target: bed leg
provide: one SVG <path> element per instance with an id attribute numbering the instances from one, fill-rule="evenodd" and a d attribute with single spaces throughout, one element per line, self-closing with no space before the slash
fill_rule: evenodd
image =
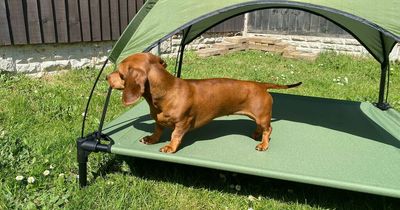
<path id="1" fill-rule="evenodd" d="M 82 147 L 83 143 L 88 139 L 78 139 L 77 142 L 77 157 L 79 168 L 79 173 L 78 171 L 79 178 L 78 176 L 79 182 L 79 184 L 81 188 L 86 186 L 87 184 L 87 167 L 88 157 L 90 153 L 90 151 L 88 151 L 84 148 Z"/>
<path id="2" fill-rule="evenodd" d="M 82 138 L 77 139 L 77 157 L 79 168 L 79 183 L 80 187 L 85 187 L 87 184 L 87 167 L 88 157 L 91 152 L 105 152 L 110 153 L 111 151 L 111 144 L 102 144 L 97 138 L 102 136 L 96 132 Z"/>

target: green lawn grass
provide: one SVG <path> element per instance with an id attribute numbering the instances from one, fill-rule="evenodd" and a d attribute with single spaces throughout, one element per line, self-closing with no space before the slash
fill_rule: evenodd
<path id="1" fill-rule="evenodd" d="M 79 209 L 246 209 L 377 209 L 385 208 L 394 209 L 399 206 L 398 200 L 371 195 L 258 177 L 215 170 L 106 154 L 91 154 L 89 162 L 89 187 L 80 190 L 76 181 L 77 171 L 75 139 L 80 136 L 81 121 L 88 94 L 98 71 L 91 69 L 81 69 L 42 78 L 31 78 L 21 75 L 0 74 L 0 209 L 52 209 L 56 208 Z M 248 51 L 207 58 L 200 58 L 190 51 L 185 56 L 182 78 L 193 78 L 225 77 L 287 84 L 302 81 L 303 85 L 297 88 L 279 91 L 285 93 L 350 100 L 377 102 L 380 72 L 378 63 L 371 58 L 358 58 L 330 53 L 323 54 L 315 61 L 289 60 L 273 54 L 253 51 Z M 103 76 L 99 83 L 91 105 L 87 125 L 87 132 L 96 129 L 108 87 Z M 400 66 L 392 63 L 389 102 L 395 109 L 400 110 Z M 113 119 L 128 108 L 122 106 L 119 92 L 113 92 L 106 120 Z M 166 59 L 169 65 L 168 69 L 173 73 L 174 59 Z M 27 183 L 28 177 L 34 177 L 34 183 Z M 24 177 L 22 181 L 15 180 L 20 175 Z M 106 70 L 105 74 L 112 71 L 111 67 Z M 48 175 L 42 174 L 47 170 L 51 173 Z"/>

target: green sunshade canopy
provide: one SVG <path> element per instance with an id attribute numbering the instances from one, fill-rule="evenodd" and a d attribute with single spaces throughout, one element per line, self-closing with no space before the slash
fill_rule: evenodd
<path id="1" fill-rule="evenodd" d="M 114 47 L 109 57 L 111 61 L 117 64 L 130 55 L 136 53 L 150 50 L 158 44 L 175 34 L 182 31 L 186 34 L 183 44 L 187 44 L 213 26 L 227 19 L 247 12 L 261 9 L 276 8 L 288 8 L 304 10 L 324 17 L 335 23 L 347 31 L 363 45 L 371 54 L 375 59 L 381 63 L 387 62 L 388 55 L 396 43 L 400 41 L 400 3 L 395 0 L 383 0 L 379 1 L 367 0 L 300 0 L 296 1 L 274 0 L 203 0 L 199 1 L 193 0 L 148 0 L 139 12 L 127 27 Z"/>

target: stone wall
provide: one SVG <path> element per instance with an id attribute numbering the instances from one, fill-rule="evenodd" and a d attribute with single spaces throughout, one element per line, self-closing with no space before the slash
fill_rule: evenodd
<path id="1" fill-rule="evenodd" d="M 94 42 L 71 44 L 24 45 L 20 46 L 4 46 L 0 47 L 0 71 L 17 72 L 40 75 L 49 72 L 67 69 L 76 68 L 94 67 L 101 66 L 109 54 L 114 42 Z M 354 39 L 309 36 L 287 35 L 248 34 L 248 36 L 266 36 L 282 40 L 289 43 L 294 46 L 300 51 L 318 53 L 324 51 L 332 51 L 354 55 L 358 55 L 365 56 L 369 55 L 368 51 Z M 213 47 L 213 44 L 223 42 L 224 38 L 235 34 L 205 34 L 194 41 L 185 48 L 188 50 L 195 50 Z M 153 49 L 153 53 L 165 56 L 174 56 L 178 52 L 180 41 L 180 36 L 175 36 L 161 43 L 160 47 Z M 390 59 L 400 61 L 400 48 L 398 43 L 393 50 Z"/>
<path id="2" fill-rule="evenodd" d="M 114 42 L 87 42 L 89 43 L 66 44 L 54 44 L 38 45 L 4 46 L 0 47 L 0 71 L 15 72 L 30 74 L 42 74 L 48 72 L 52 72 L 60 70 L 80 68 L 91 67 L 95 67 L 103 64 L 107 57 L 111 49 Z"/>

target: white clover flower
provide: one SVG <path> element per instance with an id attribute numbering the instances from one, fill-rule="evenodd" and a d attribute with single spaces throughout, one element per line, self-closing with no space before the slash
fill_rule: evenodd
<path id="1" fill-rule="evenodd" d="M 45 170 L 43 173 L 44 176 L 48 176 L 50 173 L 50 171 L 49 170 Z"/>
<path id="2" fill-rule="evenodd" d="M 0 135 L 0 138 L 3 138 L 5 135 L 5 131 L 2 131 Z"/>
<path id="3" fill-rule="evenodd" d="M 248 196 L 248 200 L 253 201 L 257 199 L 253 196 L 251 195 L 250 195 Z"/>
<path id="4" fill-rule="evenodd" d="M 57 176 L 62 177 L 66 176 L 65 175 L 64 173 L 61 173 Z"/>
<path id="5" fill-rule="evenodd" d="M 31 176 L 27 178 L 27 182 L 31 184 L 35 182 L 35 178 Z"/>
<path id="6" fill-rule="evenodd" d="M 348 84 L 348 78 L 346 77 L 344 77 L 344 83 L 347 84 Z"/>
<path id="7" fill-rule="evenodd" d="M 80 115 L 85 116 L 85 112 L 84 112 Z"/>
<path id="8" fill-rule="evenodd" d="M 49 167 L 50 169 L 54 169 L 54 165 L 51 164 Z"/>
<path id="9" fill-rule="evenodd" d="M 235 188 L 238 192 L 239 191 L 241 190 L 241 186 L 240 185 L 236 185 Z"/>
<path id="10" fill-rule="evenodd" d="M 16 180 L 19 181 L 21 181 L 25 178 L 21 175 L 17 175 L 19 176 L 16 176 Z"/>

